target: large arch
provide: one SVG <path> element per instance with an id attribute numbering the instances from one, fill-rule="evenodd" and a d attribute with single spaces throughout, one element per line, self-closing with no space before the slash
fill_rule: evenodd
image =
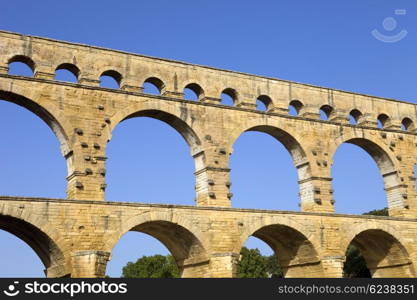
<path id="1" fill-rule="evenodd" d="M 234 145 L 239 137 L 245 132 L 262 132 L 274 138 L 284 146 L 290 155 L 297 172 L 298 179 L 299 197 L 302 202 L 309 203 L 309 193 L 301 193 L 301 191 L 310 189 L 308 179 L 312 177 L 310 164 L 306 153 L 294 134 L 277 126 L 264 124 L 264 120 L 261 119 L 250 123 L 247 127 L 235 130 L 230 138 L 231 143 L 229 147 L 231 149 L 230 153 L 233 153 L 233 149 L 232 145 Z M 302 186 L 306 184 L 306 187 Z"/>
<path id="2" fill-rule="evenodd" d="M 334 149 L 331 152 L 332 162 L 337 149 L 344 143 L 352 144 L 361 148 L 371 156 L 377 165 L 383 178 L 390 215 L 397 210 L 405 209 L 402 200 L 402 195 L 401 186 L 394 157 L 382 143 L 367 137 L 346 136 L 340 138 L 335 141 Z"/>
<path id="3" fill-rule="evenodd" d="M 236 244 L 234 251 L 239 252 L 247 239 L 251 236 L 258 238 L 263 241 L 271 247 L 275 253 L 285 277 L 325 277 L 324 271 L 321 262 L 318 252 L 319 246 L 316 241 L 318 239 L 313 235 L 304 235 L 308 230 L 295 221 L 283 218 L 271 218 L 268 223 L 261 220 L 251 220 L 250 225 L 241 234 L 240 242 Z"/>
<path id="4" fill-rule="evenodd" d="M 129 218 L 122 226 L 119 232 L 108 239 L 105 245 L 105 249 L 110 252 L 123 235 L 130 231 L 135 231 L 147 234 L 157 239 L 170 251 L 176 262 L 182 277 L 207 277 L 209 269 L 209 258 L 204 243 L 204 237 L 187 218 L 168 216 L 164 213 L 146 213 Z"/>
<path id="5" fill-rule="evenodd" d="M 64 253 L 69 251 L 69 247 L 54 227 L 42 222 L 40 218 L 33 217 L 33 215 L 26 214 L 22 214 L 22 209 L 24 209 L 24 204 L 20 205 L 18 209 L 14 207 L 7 207 L 7 204 L 4 204 L 0 212 L 0 229 L 6 231 L 22 240 L 29 245 L 40 258 L 45 267 L 44 273 L 48 277 L 70 277 L 70 262 L 67 256 L 65 257 Z"/>
<path id="6" fill-rule="evenodd" d="M 58 116 L 56 116 L 53 114 L 46 108 L 40 105 L 33 99 L 37 99 L 39 95 L 34 95 L 27 91 L 19 91 L 23 93 L 18 93 L 11 91 L 8 89 L 3 89 L 0 83 L 0 100 L 7 101 L 18 105 L 25 108 L 30 111 L 36 115 L 46 123 L 51 129 L 54 133 L 60 143 L 61 152 L 64 157 L 70 152 L 70 144 L 68 136 L 66 129 L 68 130 L 70 128 L 64 120 Z M 70 170 L 67 171 L 70 173 Z"/>
<path id="7" fill-rule="evenodd" d="M 412 262 L 406 249 L 405 244 L 398 236 L 394 229 L 387 226 L 376 226 L 364 225 L 359 227 L 350 229 L 346 238 L 341 241 L 341 249 L 345 251 L 350 244 L 351 244 L 358 248 L 361 252 L 371 273 L 372 277 L 415 277 L 415 271 L 413 267 Z"/>
<path id="8" fill-rule="evenodd" d="M 192 114 L 186 106 L 176 109 L 169 105 L 162 107 L 158 103 L 150 102 L 141 102 L 128 107 L 118 112 L 111 118 L 108 135 L 108 140 L 110 140 L 114 129 L 120 123 L 126 120 L 137 117 L 148 117 L 156 119 L 166 123 L 176 130 L 184 139 L 190 147 L 191 153 L 194 154 L 201 151 L 201 142 L 200 135 L 192 123 L 194 119 L 191 114 Z"/>

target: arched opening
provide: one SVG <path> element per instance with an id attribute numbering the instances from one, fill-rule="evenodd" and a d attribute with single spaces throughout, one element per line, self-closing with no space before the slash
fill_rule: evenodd
<path id="1" fill-rule="evenodd" d="M 397 175 L 393 164 L 390 158 L 384 150 L 374 143 L 368 140 L 360 138 L 354 138 L 346 141 L 339 146 L 333 157 L 333 165 L 331 170 L 332 174 L 333 182 L 335 205 L 336 212 L 341 213 L 360 214 L 377 209 L 381 209 L 388 206 L 391 209 L 400 204 L 395 199 L 398 195 L 399 191 L 391 187 L 397 187 Z M 387 193 L 383 190 L 386 189 Z"/>
<path id="2" fill-rule="evenodd" d="M 265 112 L 269 110 L 272 104 L 272 102 L 271 98 L 265 95 L 262 95 L 258 97 L 256 101 L 256 105 L 257 105 L 256 109 L 260 111 L 265 111 Z"/>
<path id="3" fill-rule="evenodd" d="M 129 116 L 115 128 L 112 139 L 109 143 L 107 149 L 108 156 L 107 169 L 107 177 L 108 187 L 106 191 L 106 200 L 130 201 L 148 203 L 156 203 L 194 205 L 195 193 L 194 186 L 195 182 L 194 171 L 194 163 L 191 153 L 200 146 L 200 141 L 195 133 L 185 122 L 173 115 L 158 110 L 145 110 L 133 114 Z"/>
<path id="4" fill-rule="evenodd" d="M 231 173 L 230 175 L 232 184 L 231 189 L 233 196 L 232 203 L 232 207 L 264 209 L 299 210 L 298 204 L 299 200 L 298 194 L 299 188 L 297 180 L 297 169 L 294 165 L 300 165 L 299 171 L 301 176 L 306 173 L 307 164 L 303 164 L 305 155 L 297 141 L 289 134 L 278 128 L 270 126 L 257 126 L 249 129 L 236 140 L 233 146 L 233 154 L 230 159 Z"/>
<path id="5" fill-rule="evenodd" d="M 353 273 L 354 277 L 374 277 L 378 278 L 385 277 L 416 277 L 412 266 L 411 261 L 407 252 L 403 245 L 392 235 L 380 229 L 370 229 L 361 232 L 354 237 L 348 246 L 348 250 L 353 249 L 364 258 L 356 261 L 346 261 L 344 269 L 345 275 L 350 269 L 347 267 L 356 263 L 362 265 L 358 269 L 363 271 L 359 274 Z M 362 266 L 364 261 L 367 266 Z"/>
<path id="6" fill-rule="evenodd" d="M 0 149 L 0 163 L 2 171 L 0 175 L 0 182 L 5 183 L 0 186 L 0 195 L 28 196 L 58 198 L 65 198 L 66 192 L 66 179 L 67 173 L 65 160 L 59 151 L 61 141 L 61 151 L 65 152 L 68 148 L 66 144 L 67 138 L 59 124 L 50 113 L 34 102 L 26 98 L 10 93 L 0 91 L 0 135 L 2 142 Z M 72 166 L 68 161 L 69 170 Z M 40 121 L 39 116 L 44 122 Z"/>
<path id="7" fill-rule="evenodd" d="M 20 219 L 10 216 L 0 215 L 0 241 L 3 246 L 0 250 L 1 260 L 0 277 L 42 277 L 46 276 L 53 277 L 57 277 L 68 276 L 65 273 L 65 268 L 61 268 L 61 273 L 54 272 L 53 267 L 58 266 L 63 266 L 65 263 L 64 256 L 59 248 L 49 236 L 34 226 Z M 30 246 L 31 251 L 26 246 Z M 36 253 L 37 258 L 32 253 Z"/>
<path id="8" fill-rule="evenodd" d="M 184 99 L 187 100 L 197 101 L 202 99 L 204 97 L 204 93 L 202 88 L 197 84 L 193 83 L 189 84 L 184 88 Z"/>
<path id="9" fill-rule="evenodd" d="M 8 74 L 11 75 L 16 75 L 20 76 L 33 77 L 35 68 L 35 64 L 32 59 L 26 56 L 21 55 L 17 55 L 12 58 L 8 61 L 8 68 L 9 66 Z"/>
<path id="10" fill-rule="evenodd" d="M 349 123 L 352 125 L 357 125 L 360 121 L 362 117 L 362 113 L 358 110 L 357 109 L 353 109 L 349 114 Z"/>
<path id="11" fill-rule="evenodd" d="M 236 269 L 236 278 L 283 278 L 283 273 L 276 255 L 270 246 L 260 239 L 250 236 L 246 241 L 240 252 L 239 260 Z"/>
<path id="12" fill-rule="evenodd" d="M 377 127 L 382 129 L 386 127 L 389 123 L 390 119 L 386 114 L 380 114 L 379 116 L 378 114 L 377 121 Z"/>
<path id="13" fill-rule="evenodd" d="M 65 63 L 60 65 L 56 68 L 55 75 L 55 80 L 76 83 L 78 82 L 78 78 L 80 71 L 77 66 L 67 63 Z"/>
<path id="14" fill-rule="evenodd" d="M 118 72 L 113 70 L 107 70 L 100 75 L 100 87 L 115 89 L 119 89 L 121 84 L 122 79 L 122 75 Z"/>
<path id="15" fill-rule="evenodd" d="M 143 92 L 147 94 L 162 95 L 165 87 L 165 86 L 163 82 L 159 79 L 155 77 L 152 77 L 145 80 L 143 86 Z"/>
<path id="16" fill-rule="evenodd" d="M 278 261 L 268 261 L 273 265 L 268 267 L 270 276 L 271 270 L 275 270 L 277 274 L 273 277 L 285 277 L 289 278 L 294 277 L 300 278 L 315 277 L 324 277 L 322 266 L 319 258 L 314 246 L 305 235 L 295 229 L 285 225 L 277 224 L 265 226 L 254 232 L 251 237 L 246 242 L 245 246 L 255 245 L 261 249 L 270 260 L 276 259 Z M 267 264 L 266 260 L 259 259 L 258 265 Z M 253 237 L 263 241 L 268 247 L 259 243 Z M 249 271 L 246 267 L 245 271 Z M 239 272 L 239 263 L 238 270 Z"/>
<path id="17" fill-rule="evenodd" d="M 407 131 L 411 131 L 415 129 L 415 127 L 414 122 L 409 118 L 407 117 L 402 120 L 402 130 Z"/>
<path id="18" fill-rule="evenodd" d="M 221 94 L 221 102 L 219 102 L 223 105 L 232 106 L 234 106 L 237 100 L 237 93 L 234 89 L 228 88 L 226 88 Z"/>
<path id="19" fill-rule="evenodd" d="M 323 120 L 329 120 L 333 112 L 333 108 L 331 106 L 327 105 L 324 105 L 320 107 L 320 119 Z"/>
<path id="20" fill-rule="evenodd" d="M 194 234 L 184 227 L 174 223 L 166 221 L 148 221 L 134 227 L 120 239 L 112 251 L 111 260 L 107 266 L 107 274 L 114 278 L 123 275 L 126 277 L 152 277 L 156 278 L 167 277 L 205 277 L 208 273 L 208 265 L 209 261 L 207 257 L 206 252 L 202 244 Z M 176 266 L 168 268 L 172 271 L 168 272 L 161 271 L 165 266 L 161 264 L 157 264 L 153 266 L 153 270 L 147 267 L 147 263 L 142 260 L 137 263 L 137 259 L 146 256 L 156 262 L 160 261 L 161 257 L 151 257 L 155 255 L 166 256 L 171 254 Z M 129 261 L 136 265 L 137 267 L 128 264 Z M 141 269 L 142 273 L 136 270 Z"/>
<path id="21" fill-rule="evenodd" d="M 303 104 L 298 100 L 293 100 L 289 103 L 288 112 L 289 110 L 289 115 L 294 116 L 298 116 L 300 113 L 303 106 Z"/>

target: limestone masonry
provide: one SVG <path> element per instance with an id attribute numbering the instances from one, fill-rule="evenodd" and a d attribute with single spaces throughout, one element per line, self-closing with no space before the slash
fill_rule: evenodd
<path id="1" fill-rule="evenodd" d="M 359 247 L 374 277 L 416 277 L 417 257 L 417 202 L 414 170 L 417 154 L 417 113 L 415 104 L 207 67 L 95 47 L 0 31 L 0 99 L 18 104 L 33 112 L 49 125 L 60 142 L 62 154 L 67 162 L 68 173 L 67 200 L 0 196 L 0 227 L 26 241 L 42 259 L 47 277 L 103 277 L 113 248 L 124 233 L 132 230 L 146 233 L 158 239 L 171 251 L 184 277 L 234 277 L 241 247 L 251 234 L 264 241 L 275 250 L 286 277 L 341 277 L 347 246 L 351 243 Z M 179 132 L 187 142 L 195 162 L 196 206 L 156 205 L 104 201 L 106 185 L 106 146 L 115 127 L 124 120 L 142 116 L 151 117 L 167 123 Z M 259 131 L 269 134 L 281 142 L 290 153 L 299 177 L 300 212 L 269 211 L 230 208 L 233 196 L 230 192 L 229 160 L 234 142 L 244 131 Z M 342 143 L 352 143 L 366 150 L 374 159 L 384 180 L 389 217 L 361 216 L 335 214 L 331 173 L 333 154 Z M 23 62 L 33 70 L 34 77 L 15 76 L 7 74 L 11 62 Z M 78 84 L 54 80 L 55 71 L 64 68 L 77 76 Z M 120 84 L 120 90 L 99 87 L 101 74 L 111 76 Z M 157 86 L 161 95 L 143 94 L 143 85 L 147 81 Z M 198 101 L 183 100 L 185 87 L 192 89 L 199 97 Z M 234 99 L 234 106 L 221 105 L 219 98 L 224 92 Z M 265 104 L 267 111 L 256 111 L 257 98 Z M 289 104 L 296 108 L 298 116 L 288 115 Z M 328 120 L 320 120 L 320 108 L 327 114 Z M 349 114 L 355 118 L 356 125 L 349 124 Z M 377 128 L 377 119 L 383 124 L 383 128 Z"/>

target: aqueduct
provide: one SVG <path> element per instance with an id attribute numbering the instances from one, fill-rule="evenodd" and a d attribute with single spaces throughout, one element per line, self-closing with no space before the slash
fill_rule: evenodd
<path id="1" fill-rule="evenodd" d="M 39 116 L 53 131 L 60 141 L 62 154 L 67 161 L 68 173 L 67 200 L 0 196 L 0 228 L 14 234 L 30 245 L 43 261 L 48 277 L 102 277 L 113 248 L 123 234 L 132 230 L 146 233 L 160 240 L 172 253 L 184 277 L 234 277 L 241 247 L 248 237 L 253 235 L 266 242 L 275 251 L 287 277 L 341 277 L 347 247 L 351 242 L 360 248 L 374 277 L 416 277 L 417 259 L 417 200 L 414 171 L 417 154 L 417 108 L 415 104 L 213 68 L 83 45 L 0 31 L 0 99 L 22 106 Z M 106 185 L 106 146 L 116 125 L 127 119 L 142 116 L 155 118 L 167 123 L 179 132 L 187 142 L 195 162 L 196 206 L 158 205 L 104 201 Z M 245 131 L 261 131 L 279 140 L 290 153 L 299 176 L 300 212 L 272 211 L 249 209 L 232 209 L 230 205 L 233 196 L 230 192 L 229 159 L 234 141 Z M 363 216 L 335 214 L 331 174 L 332 156 L 342 143 L 353 143 L 368 152 L 375 161 L 384 180 L 389 217 Z M 33 70 L 33 77 L 14 76 L 7 73 L 11 62 L 23 62 Z M 64 68 L 77 76 L 77 84 L 54 80 L 55 71 Z M 102 74 L 112 77 L 119 83 L 120 89 L 101 88 L 99 79 Z M 143 82 L 150 82 L 158 87 L 161 95 L 148 95 L 143 92 Z M 184 100 L 184 87 L 192 89 L 198 96 L 198 101 Z M 226 93 L 234 99 L 234 106 L 221 105 L 220 93 Z M 257 99 L 265 104 L 267 111 L 256 110 Z M 289 104 L 297 110 L 298 116 L 288 115 Z M 328 120 L 320 120 L 320 109 L 327 114 Z M 349 124 L 349 114 L 356 120 L 356 124 Z M 378 119 L 384 128 L 377 128 Z"/>

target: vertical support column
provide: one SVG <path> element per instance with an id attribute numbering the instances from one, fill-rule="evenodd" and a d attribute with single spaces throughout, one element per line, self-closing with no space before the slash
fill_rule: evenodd
<path id="1" fill-rule="evenodd" d="M 240 254 L 231 252 L 229 253 L 216 253 L 212 254 L 210 261 L 210 272 L 212 278 L 232 278 L 236 277 L 237 269 L 237 265 L 239 261 Z"/>
<path id="2" fill-rule="evenodd" d="M 342 278 L 343 276 L 343 269 L 346 258 L 345 256 L 326 256 L 321 258 L 321 260 L 325 277 L 328 278 Z"/>
<path id="3" fill-rule="evenodd" d="M 110 254 L 109 252 L 94 250 L 86 250 L 80 251 L 73 252 L 72 257 L 72 265 L 73 271 L 71 275 L 74 278 L 101 278 L 105 277 L 106 267 L 108 260 L 109 262 Z"/>
<path id="4" fill-rule="evenodd" d="M 334 207 L 333 192 L 331 184 L 333 178 L 327 177 L 314 176 L 311 170 L 310 165 L 307 161 L 296 166 L 298 171 L 299 181 L 298 180 L 300 192 L 299 193 L 301 202 L 300 203 L 301 211 L 308 212 L 334 212 Z"/>
<path id="5" fill-rule="evenodd" d="M 9 69 L 8 64 L 6 64 L 0 63 L 0 74 L 8 74 Z"/>
<path id="6" fill-rule="evenodd" d="M 318 110 L 317 112 L 317 106 L 306 104 L 301 108 L 299 115 L 299 116 L 304 118 L 317 119 L 317 120 L 320 119 L 320 114 Z"/>
<path id="7" fill-rule="evenodd" d="M 70 277 L 71 274 L 68 274 L 65 266 L 63 265 L 54 265 L 44 270 L 44 272 L 47 278 L 57 278 Z"/>
<path id="8" fill-rule="evenodd" d="M 377 118 L 374 114 L 370 113 L 364 113 L 360 118 L 357 125 L 359 126 L 374 127 L 376 128 L 377 126 Z"/>
<path id="9" fill-rule="evenodd" d="M 330 118 L 329 116 L 329 121 L 344 124 L 348 124 L 349 122 L 349 113 L 345 110 L 338 109 L 334 109 L 331 113 Z"/>
<path id="10" fill-rule="evenodd" d="M 92 75 L 85 73 L 81 72 L 78 79 L 78 83 L 84 85 L 92 86 L 96 87 L 100 86 L 100 79 L 98 78 L 92 77 Z"/>
<path id="11" fill-rule="evenodd" d="M 228 151 L 224 148 L 212 149 L 208 149 L 200 152 L 193 155 L 195 160 L 196 170 L 195 174 L 196 178 L 196 205 L 199 206 L 227 207 L 231 207 L 231 199 L 233 195 L 230 192 L 230 187 L 231 185 L 229 177 L 230 170 L 228 167 Z"/>
<path id="12" fill-rule="evenodd" d="M 123 78 L 121 83 L 120 84 L 121 91 L 122 90 L 130 92 L 142 92 L 143 90 L 143 88 L 139 86 L 137 81 L 135 78 L 131 78 L 127 77 L 128 78 Z"/>
<path id="13" fill-rule="evenodd" d="M 109 119 L 105 117 L 102 106 L 100 104 L 98 108 L 88 108 L 92 110 L 97 109 L 97 114 L 93 120 L 88 122 L 80 120 L 76 123 L 81 127 L 74 129 L 74 133 L 72 139 L 72 151 L 66 155 L 69 173 L 67 179 L 68 183 L 67 190 L 67 196 L 69 199 L 86 200 L 104 200 L 104 193 L 106 188 L 105 179 L 106 171 L 105 164 L 106 158 L 105 154 L 106 138 L 102 134 L 101 130 L 107 126 Z M 101 122 L 100 118 L 103 118 Z"/>
<path id="14" fill-rule="evenodd" d="M 45 79 L 50 80 L 54 80 L 55 75 L 54 70 L 50 66 L 38 65 L 37 65 L 34 73 L 34 77 L 37 78 Z"/>

